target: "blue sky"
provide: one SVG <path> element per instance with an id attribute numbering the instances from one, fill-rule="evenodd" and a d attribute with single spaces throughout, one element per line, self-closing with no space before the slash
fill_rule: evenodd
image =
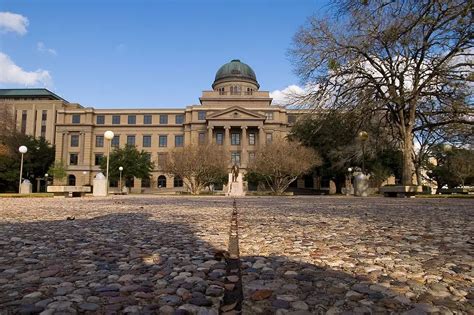
<path id="1" fill-rule="evenodd" d="M 327 2 L 312 0 L 228 0 L 124 1 L 76 1 L 46 0 L 40 1 L 0 0 L 0 88 L 46 86 L 69 101 L 100 108 L 182 107 L 197 103 L 202 90 L 210 90 L 217 68 L 232 59 L 238 59 L 250 65 L 255 71 L 262 90 L 282 90 L 291 85 L 300 83 L 294 73 L 287 54 L 294 34 L 310 15 L 327 11 Z"/>

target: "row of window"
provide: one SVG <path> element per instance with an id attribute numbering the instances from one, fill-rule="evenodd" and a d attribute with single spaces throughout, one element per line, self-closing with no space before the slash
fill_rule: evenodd
<path id="1" fill-rule="evenodd" d="M 231 163 L 234 164 L 240 165 L 241 161 L 241 152 L 237 151 L 233 151 L 235 152 L 231 152 Z M 158 166 L 162 167 L 163 166 L 165 165 L 168 157 L 168 153 L 158 153 Z M 70 153 L 69 156 L 69 165 L 78 165 L 78 158 L 79 154 L 77 153 Z M 94 165 L 98 167 L 101 163 L 101 162 L 104 157 L 104 153 L 96 153 L 94 156 Z M 255 157 L 255 152 L 252 151 L 248 153 L 249 161 L 252 161 Z M 147 152 L 148 158 L 150 161 L 151 159 L 151 154 Z"/>
<path id="2" fill-rule="evenodd" d="M 79 134 L 72 134 L 70 138 L 70 147 L 79 147 Z M 142 147 L 151 147 L 152 137 L 151 135 L 144 135 L 142 140 Z M 168 147 L 168 135 L 159 135 L 159 147 Z M 175 135 L 175 147 L 180 147 L 184 146 L 184 135 Z M 95 143 L 95 147 L 104 147 L 104 136 L 100 135 L 96 135 Z M 136 145 L 136 135 L 127 135 L 126 142 L 127 145 Z M 111 147 L 119 147 L 120 143 L 120 135 L 115 135 L 111 142 Z"/>
<path id="3" fill-rule="evenodd" d="M 159 124 L 165 125 L 169 123 L 168 114 L 159 114 Z M 127 115 L 127 123 L 130 125 L 135 125 L 137 122 L 137 115 Z M 176 114 L 175 117 L 175 124 L 183 124 L 185 120 L 184 114 Z M 143 115 L 143 124 L 153 124 L 153 115 Z M 79 124 L 81 121 L 81 114 L 72 114 L 72 124 Z M 105 124 L 105 115 L 96 115 L 96 124 L 101 125 Z M 121 124 L 121 115 L 112 115 L 112 124 Z M 206 111 L 198 111 L 198 120 L 206 120 Z M 266 120 L 274 120 L 274 112 L 265 112 Z M 291 115 L 287 117 L 289 123 L 294 123 L 296 119 L 295 115 Z"/>
<path id="4" fill-rule="evenodd" d="M 169 124 L 169 114 L 159 114 L 159 123 L 164 125 Z M 137 122 L 137 115 L 127 115 L 127 124 L 131 125 L 135 125 Z M 175 124 L 182 124 L 185 122 L 185 118 L 184 114 L 176 114 L 175 117 Z M 147 125 L 148 124 L 153 124 L 153 115 L 143 115 L 143 124 Z M 81 124 L 81 114 L 72 114 L 72 124 Z M 101 125 L 105 124 L 105 115 L 96 115 L 96 124 Z M 121 115 L 112 115 L 112 124 L 121 124 Z M 198 120 L 206 120 L 206 111 L 198 111 Z"/>
<path id="5" fill-rule="evenodd" d="M 44 138 L 45 138 L 46 134 L 47 113 L 47 110 L 42 110 L 41 115 L 41 121 L 40 136 Z M 27 110 L 22 110 L 21 121 L 20 130 L 22 134 L 25 134 L 26 132 L 27 120 L 28 113 L 27 115 Z"/>
<path id="6" fill-rule="evenodd" d="M 241 145 L 241 133 L 231 133 L 231 145 Z M 168 135 L 159 135 L 158 140 L 158 147 L 168 147 Z M 143 135 L 142 142 L 142 147 L 152 147 L 152 135 Z M 70 147 L 79 147 L 79 134 L 72 134 L 70 140 Z M 184 147 L 184 135 L 175 135 L 175 147 Z M 104 136 L 100 135 L 96 135 L 95 143 L 95 147 L 104 147 Z M 215 134 L 216 144 L 223 145 L 224 141 L 224 134 L 220 132 Z M 248 137 L 248 145 L 256 145 L 256 133 L 249 133 L 247 137 Z M 136 145 L 136 135 L 127 135 L 126 141 L 127 145 Z M 120 141 L 120 135 L 115 135 L 111 143 L 111 147 L 119 147 Z M 204 144 L 206 141 L 206 133 L 199 133 L 199 144 Z M 271 143 L 273 139 L 273 133 L 266 133 L 266 144 Z"/>
<path id="7" fill-rule="evenodd" d="M 157 180 L 157 187 L 160 188 L 165 188 L 167 185 L 167 181 L 166 176 L 162 175 L 160 175 Z M 182 187 L 183 187 L 183 181 L 180 177 L 176 176 L 173 180 L 173 187 L 177 188 Z M 151 186 L 151 182 L 150 178 L 145 178 L 141 179 L 141 187 L 144 188 L 150 188 Z M 68 178 L 68 185 L 73 186 L 77 185 L 76 184 L 76 179 L 75 175 L 69 175 Z M 128 187 L 134 187 L 134 179 L 132 178 L 130 179 L 126 179 L 124 184 Z M 118 181 L 116 180 L 111 180 L 110 183 L 110 187 L 118 187 Z"/>
<path id="8" fill-rule="evenodd" d="M 240 86 L 230 86 L 230 95 L 241 95 L 242 93 L 242 87 Z M 227 93 L 224 87 L 220 87 L 222 88 L 218 88 L 219 94 L 222 95 L 226 95 Z M 253 88 L 249 88 L 249 86 L 244 93 L 246 95 L 252 95 L 253 93 Z"/>

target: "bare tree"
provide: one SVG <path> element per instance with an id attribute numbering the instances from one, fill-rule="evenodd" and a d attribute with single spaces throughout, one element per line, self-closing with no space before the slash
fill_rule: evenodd
<path id="1" fill-rule="evenodd" d="M 303 146 L 296 142 L 290 141 L 283 139 L 278 139 L 270 144 L 268 144 L 258 151 L 254 160 L 249 163 L 248 172 L 257 174 L 266 181 L 267 185 L 271 188 L 274 193 L 281 194 L 287 189 L 290 184 L 300 176 L 310 171 L 315 167 L 321 165 L 321 160 L 315 151 L 309 148 Z"/>
<path id="2" fill-rule="evenodd" d="M 474 125 L 472 102 L 472 90 L 469 85 L 473 80 L 472 71 L 473 42 L 472 31 L 472 2 L 467 0 L 400 0 L 396 1 L 374 0 L 369 1 L 341 0 L 336 3 L 333 14 L 322 18 L 314 17 L 296 34 L 291 52 L 298 73 L 309 88 L 309 92 L 302 101 L 316 108 L 341 109 L 364 108 L 366 115 L 359 119 L 366 119 L 369 114 L 383 115 L 393 128 L 403 154 L 402 184 L 412 185 L 413 165 L 413 139 L 416 132 L 429 128 L 433 129 L 454 123 Z"/>
<path id="3" fill-rule="evenodd" d="M 464 187 L 467 178 L 474 177 L 474 151 L 465 149 L 458 149 L 453 151 L 453 152 L 449 157 L 448 164 L 448 168 L 451 173 L 460 183 L 461 187 Z"/>
<path id="4" fill-rule="evenodd" d="M 177 148 L 171 151 L 164 168 L 167 173 L 181 177 L 188 190 L 194 195 L 198 194 L 207 186 L 211 183 L 219 181 L 227 175 L 228 159 L 226 159 L 223 149 L 219 146 L 215 145 L 192 145 L 181 148 Z"/>

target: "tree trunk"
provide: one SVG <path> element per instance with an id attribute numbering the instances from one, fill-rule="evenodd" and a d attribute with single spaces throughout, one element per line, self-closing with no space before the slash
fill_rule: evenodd
<path id="1" fill-rule="evenodd" d="M 412 135 L 411 131 L 407 130 L 403 138 L 403 147 L 402 154 L 403 152 L 402 165 L 402 185 L 413 185 L 413 165 L 412 156 L 413 142 Z"/>

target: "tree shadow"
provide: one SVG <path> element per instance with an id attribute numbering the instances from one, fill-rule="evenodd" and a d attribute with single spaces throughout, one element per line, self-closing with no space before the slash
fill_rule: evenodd
<path id="1" fill-rule="evenodd" d="M 136 199 L 113 199 L 114 213 L 83 218 L 77 214 L 75 220 L 66 220 L 67 213 L 64 220 L 21 222 L 1 222 L 0 227 L 0 305 L 1 314 L 34 314 L 53 309 L 58 313 L 74 313 L 109 314 L 124 313 L 147 314 L 217 314 L 224 293 L 226 262 L 215 255 L 227 249 L 229 220 L 217 220 L 219 227 L 207 222 L 213 218 L 212 208 L 217 206 L 229 209 L 227 219 L 231 216 L 231 199 L 180 199 L 179 206 L 193 206 L 199 200 L 204 213 L 184 212 L 172 217 L 163 217 L 149 210 L 168 205 L 168 201 L 162 198 Z M 428 304 L 415 304 L 424 301 L 421 297 L 409 299 L 397 288 L 399 280 L 379 275 L 374 278 L 354 274 L 293 259 L 291 255 L 270 254 L 261 256 L 248 255 L 241 258 L 244 292 L 243 313 L 250 314 L 258 313 L 267 314 L 292 312 L 296 314 L 315 313 L 395 313 L 413 309 L 418 312 L 435 310 Z M 467 312 L 473 307 L 467 302 L 453 302 L 451 308 Z M 110 200 L 87 201 L 87 207 L 110 205 Z M 306 225 L 303 217 L 293 223 Z M 391 282 L 390 288 L 384 285 Z"/>

